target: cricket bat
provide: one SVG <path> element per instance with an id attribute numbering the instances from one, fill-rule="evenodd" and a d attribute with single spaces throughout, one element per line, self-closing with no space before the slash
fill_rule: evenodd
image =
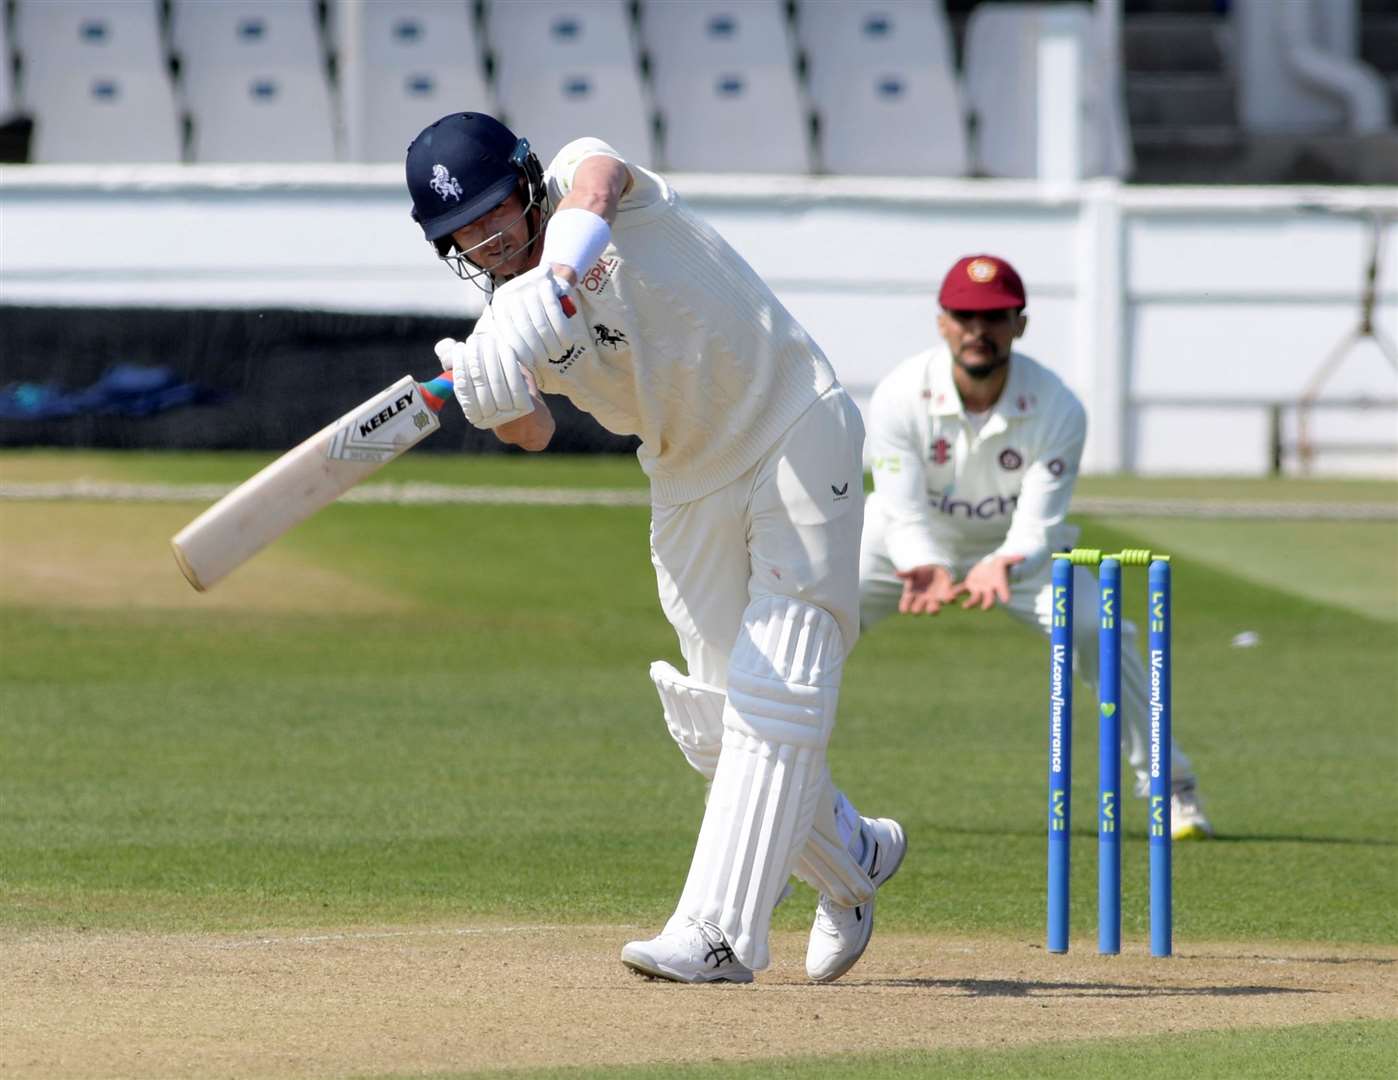
<path id="1" fill-rule="evenodd" d="M 173 537 L 171 543 L 180 570 L 196 590 L 206 591 L 277 538 L 437 430 L 441 424 L 437 413 L 453 395 L 451 371 L 422 384 L 409 375 L 378 393 L 292 449 L 216 502 Z"/>

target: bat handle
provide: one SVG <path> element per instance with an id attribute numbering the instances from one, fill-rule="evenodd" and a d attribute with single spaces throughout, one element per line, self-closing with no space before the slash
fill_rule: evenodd
<path id="1" fill-rule="evenodd" d="M 418 383 L 419 390 L 424 404 L 435 413 L 439 413 L 445 403 L 454 397 L 452 371 L 448 370 L 428 381 Z"/>
<path id="2" fill-rule="evenodd" d="M 453 398 L 453 378 L 450 370 L 427 381 L 418 384 L 424 403 L 435 413 L 440 412 L 445 403 Z M 565 292 L 559 292 L 560 305 L 566 316 L 570 318 L 577 314 L 577 307 L 571 298 Z"/>

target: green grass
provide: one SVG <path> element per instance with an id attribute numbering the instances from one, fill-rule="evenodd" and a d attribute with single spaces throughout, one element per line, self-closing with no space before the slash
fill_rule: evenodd
<path id="1" fill-rule="evenodd" d="M 1112 522 L 1116 527 L 1149 538 L 1153 547 L 1193 563 L 1203 563 L 1229 572 L 1250 583 L 1306 599 L 1334 605 L 1375 618 L 1398 622 L 1398 523 L 1373 521 L 1336 522 L 1287 520 L 1262 523 L 1234 520 L 1196 520 L 1176 518 L 1127 518 Z"/>
<path id="2" fill-rule="evenodd" d="M 0 451 L 0 483 L 49 482 L 80 477 L 101 482 L 150 483 L 239 483 L 280 456 L 273 452 L 78 451 L 45 449 Z M 437 454 L 420 452 L 397 458 L 365 483 L 429 482 L 447 484 L 646 489 L 647 479 L 632 455 L 551 455 L 544 468 L 537 457 L 517 452 L 488 455 Z"/>
<path id="3" fill-rule="evenodd" d="M 279 456 L 272 452 L 237 452 L 111 451 L 37 449 L 0 451 L 0 481 L 14 483 L 86 477 L 95 481 L 141 483 L 231 483 L 241 481 Z M 479 485 L 559 486 L 645 488 L 646 480 L 632 455 L 549 455 L 545 466 L 534 456 L 516 453 L 478 456 L 419 452 L 399 458 L 367 482 L 428 482 Z M 1205 498 L 1223 501 L 1379 502 L 1398 503 L 1398 482 L 1377 479 L 1249 478 L 1207 479 L 1188 477 L 1085 476 L 1076 487 L 1083 496 L 1137 498 Z"/>
<path id="4" fill-rule="evenodd" d="M 688 864 L 703 792 L 668 740 L 645 668 L 652 658 L 679 660 L 674 639 L 656 605 L 643 508 L 332 507 L 287 539 L 288 550 L 411 601 L 412 610 L 389 615 L 102 609 L 63 604 L 0 609 L 0 867 L 7 899 L 0 925 L 180 929 L 329 926 L 474 917 L 655 923 L 666 915 Z M 1177 567 L 1176 733 L 1197 764 L 1221 839 L 1176 849 L 1176 940 L 1398 942 L 1398 743 L 1394 722 L 1398 625 L 1295 596 L 1283 560 L 1269 585 L 1184 556 Z M 914 851 L 879 912 L 886 928 L 1040 936 L 1043 922 L 1045 643 L 1002 618 L 952 611 L 933 622 L 889 621 L 867 636 L 849 662 L 832 760 L 837 777 L 862 809 L 902 819 Z M 1073 932 L 1086 935 L 1096 920 L 1091 835 L 1095 734 L 1078 709 Z M 1144 806 L 1127 805 L 1125 934 L 1140 940 L 1146 932 Z M 1322 523 L 1308 540 L 1359 570 L 1388 549 L 1352 544 L 1352 526 Z M 1090 522 L 1086 537 L 1101 547 L 1158 543 L 1154 535 Z M 580 463 L 531 462 L 531 483 L 570 484 Z M 1269 544 L 1271 523 L 1234 523 L 1241 543 Z M 114 530 L 139 529 L 140 507 L 109 507 Z M 779 926 L 804 926 L 810 912 L 804 899 L 779 910 Z M 171 459 L 165 472 L 192 478 L 207 462 Z M 1258 649 L 1229 647 L 1243 628 L 1262 635 Z M 44 527 L 40 504 L 5 508 L 11 512 Z M 1170 522 L 1183 551 L 1191 522 Z"/>
<path id="5" fill-rule="evenodd" d="M 1398 1022 L 1356 1021 L 1272 1029 L 1193 1033 L 1075 1043 L 1071 1042 L 988 1050 L 946 1050 L 860 1057 L 686 1065 L 493 1071 L 467 1074 L 430 1074 L 430 1080 L 550 1080 L 831 1080 L 910 1080 L 926 1078 L 955 1078 L 959 1080 L 1148 1080 L 1280 1080 L 1336 1078 L 1342 1080 L 1389 1075 L 1398 1056 Z"/>

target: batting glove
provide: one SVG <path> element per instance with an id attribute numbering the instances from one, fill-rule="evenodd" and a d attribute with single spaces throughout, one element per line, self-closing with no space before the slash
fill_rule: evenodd
<path id="1" fill-rule="evenodd" d="M 547 266 L 542 265 L 498 287 L 491 299 L 492 330 L 523 364 L 537 371 L 549 360 L 559 360 L 579 339 L 579 332 L 564 310 L 560 297 L 568 290 L 566 284 L 555 277 Z"/>
<path id="2" fill-rule="evenodd" d="M 477 428 L 489 430 L 533 413 L 534 405 L 522 368 L 513 355 L 490 334 L 474 333 L 465 342 L 445 338 L 436 344 L 435 351 L 444 369 L 452 371 L 454 392 L 467 421 Z"/>

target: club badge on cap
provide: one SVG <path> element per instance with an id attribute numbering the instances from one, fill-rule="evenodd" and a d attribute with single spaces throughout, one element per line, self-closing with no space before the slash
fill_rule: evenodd
<path id="1" fill-rule="evenodd" d="M 938 298 L 942 308 L 950 310 L 991 310 L 1009 308 L 1023 308 L 1026 304 L 1025 290 L 1018 273 L 1006 260 L 993 255 L 979 254 L 964 257 L 956 262 L 948 272 L 942 284 Z"/>

